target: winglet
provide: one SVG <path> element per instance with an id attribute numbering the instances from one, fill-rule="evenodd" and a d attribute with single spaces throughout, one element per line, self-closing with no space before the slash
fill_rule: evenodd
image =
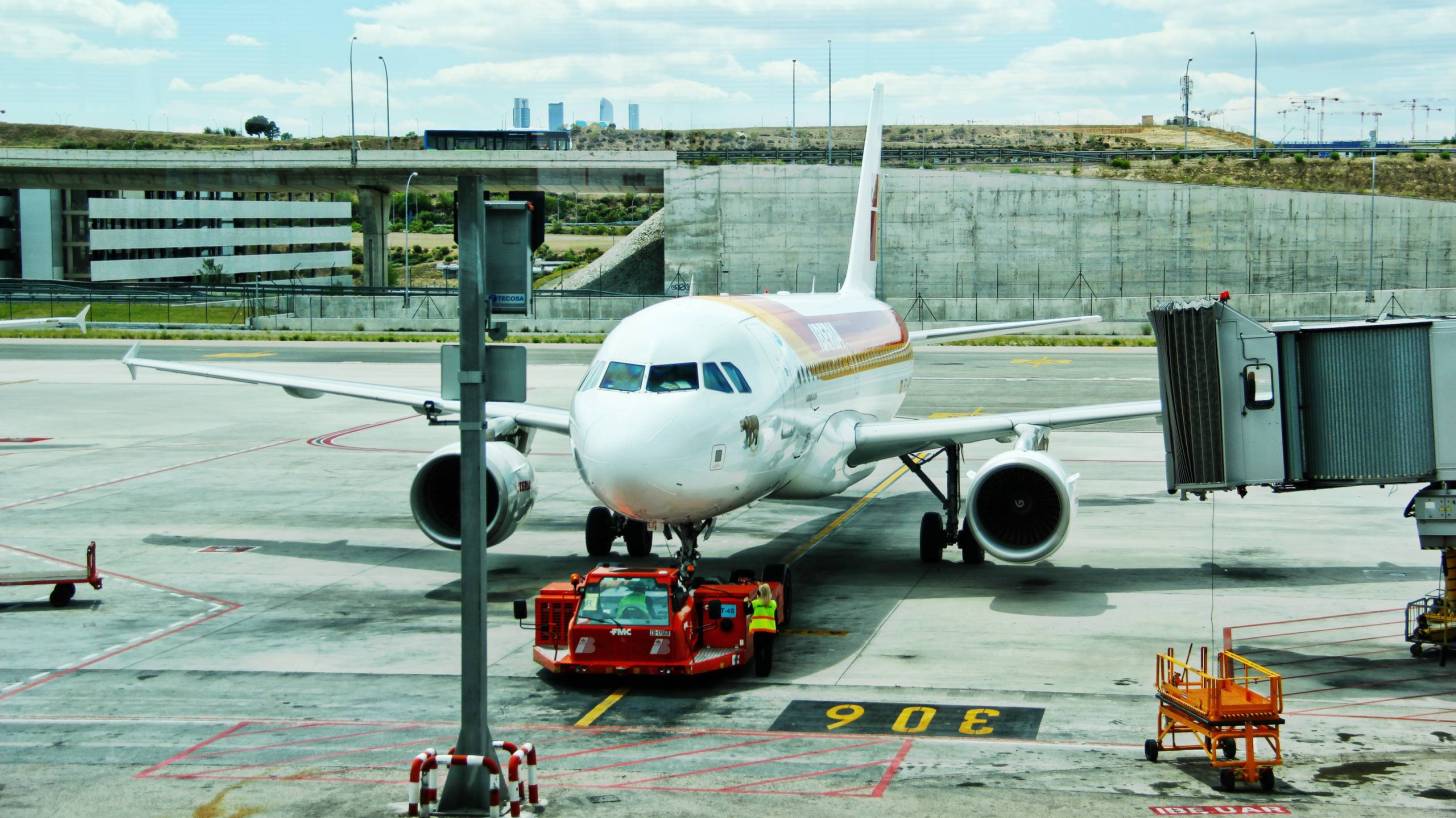
<path id="1" fill-rule="evenodd" d="M 848 263 L 846 269 L 846 276 L 840 291 L 845 294 L 874 296 L 877 264 L 880 194 L 881 121 L 883 86 L 877 83 L 874 87 L 866 131 Z"/>
<path id="2" fill-rule="evenodd" d="M 132 380 L 136 381 L 136 366 L 134 361 L 137 357 L 140 345 L 139 342 L 133 345 L 123 357 L 122 362 L 128 369 Z"/>

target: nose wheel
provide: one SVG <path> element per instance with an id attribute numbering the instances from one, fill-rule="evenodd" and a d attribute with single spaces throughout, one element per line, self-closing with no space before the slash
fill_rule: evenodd
<path id="1" fill-rule="evenodd" d="M 624 540 L 629 555 L 633 557 L 644 557 L 650 555 L 653 541 L 653 533 L 646 523 L 629 519 L 604 507 L 598 506 L 590 509 L 585 526 L 585 542 L 588 554 L 594 557 L 604 557 L 610 554 L 614 543 L 619 537 Z"/>

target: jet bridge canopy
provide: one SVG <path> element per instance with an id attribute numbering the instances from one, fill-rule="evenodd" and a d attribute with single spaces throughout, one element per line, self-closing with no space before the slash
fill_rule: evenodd
<path id="1" fill-rule="evenodd" d="M 1220 300 L 1203 299 L 1162 304 L 1148 313 L 1157 340 L 1169 492 L 1240 489 L 1255 484 L 1283 490 L 1355 485 L 1456 480 L 1456 319 L 1401 319 L 1304 326 L 1297 322 L 1262 325 Z"/>

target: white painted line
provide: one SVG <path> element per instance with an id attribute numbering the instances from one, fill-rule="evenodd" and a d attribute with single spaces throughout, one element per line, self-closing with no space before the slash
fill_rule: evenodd
<path id="1" fill-rule="evenodd" d="M 93 653 L 86 656 L 74 663 L 76 664 L 81 664 L 89 661 L 101 655 L 101 653 Z"/>
<path id="2" fill-rule="evenodd" d="M 48 675 L 52 671 L 46 671 L 44 672 L 38 673 L 28 678 L 27 681 L 38 679 Z"/>

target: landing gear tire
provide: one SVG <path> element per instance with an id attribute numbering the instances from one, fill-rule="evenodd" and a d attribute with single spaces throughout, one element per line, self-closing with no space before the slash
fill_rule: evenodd
<path id="1" fill-rule="evenodd" d="M 985 551 L 983 546 L 977 541 L 967 525 L 963 524 L 958 534 L 957 543 L 961 551 L 963 563 L 970 565 L 979 565 L 985 563 Z"/>
<path id="2" fill-rule="evenodd" d="M 1272 767 L 1262 767 L 1259 771 L 1259 779 L 1261 790 L 1266 793 L 1270 793 L 1274 791 L 1275 787 L 1275 778 Z"/>
<path id="3" fill-rule="evenodd" d="M 1222 739 L 1219 743 L 1219 749 L 1224 759 L 1229 760 L 1234 760 L 1237 756 L 1237 742 L 1233 739 Z"/>
<path id="4" fill-rule="evenodd" d="M 1145 758 L 1150 762 L 1156 762 L 1159 754 L 1160 746 L 1157 740 L 1153 739 L 1145 740 L 1144 749 Z"/>
<path id="5" fill-rule="evenodd" d="M 779 582 L 783 587 L 783 607 L 781 624 L 784 628 L 789 626 L 793 607 L 792 601 L 793 583 L 792 573 L 788 565 L 775 563 L 766 566 L 763 575 L 763 582 Z"/>
<path id="6" fill-rule="evenodd" d="M 67 605 L 74 596 L 76 592 L 76 586 L 72 583 L 62 583 L 56 585 L 49 596 L 49 602 L 54 607 L 63 607 Z"/>
<path id="7" fill-rule="evenodd" d="M 1230 792 L 1235 791 L 1235 772 L 1231 769 L 1223 769 L 1219 771 L 1219 779 L 1220 787 L 1223 791 Z"/>
<path id="8" fill-rule="evenodd" d="M 945 532 L 940 514 L 933 512 L 926 512 L 922 517 L 920 528 L 919 542 L 920 560 L 927 564 L 935 564 L 942 561 L 945 544 Z"/>
<path id="9" fill-rule="evenodd" d="M 1420 642 L 1414 642 L 1410 647 L 1410 653 L 1413 658 L 1419 659 L 1423 657 L 1423 649 Z"/>
<path id="10" fill-rule="evenodd" d="M 628 554 L 633 557 L 645 557 L 651 554 L 653 538 L 653 533 L 646 523 L 634 520 L 628 520 L 623 527 L 622 535 L 627 547 Z"/>
<path id="11" fill-rule="evenodd" d="M 585 529 L 585 542 L 588 555 L 595 557 L 603 557 L 609 555 L 617 535 L 616 524 L 611 511 L 604 507 L 597 506 L 590 509 L 587 517 Z"/>

